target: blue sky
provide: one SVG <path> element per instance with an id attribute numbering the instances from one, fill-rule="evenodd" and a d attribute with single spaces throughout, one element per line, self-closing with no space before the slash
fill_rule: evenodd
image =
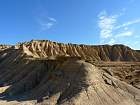
<path id="1" fill-rule="evenodd" d="M 140 0 L 0 0 L 0 43 L 9 44 L 15 44 L 18 42 L 29 41 L 33 39 L 45 39 L 67 43 L 90 44 L 124 44 L 129 46 L 135 49 L 140 49 L 140 29 L 139 31 L 140 23 Z"/>

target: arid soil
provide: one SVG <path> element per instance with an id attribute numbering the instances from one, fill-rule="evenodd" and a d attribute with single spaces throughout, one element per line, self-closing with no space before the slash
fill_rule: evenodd
<path id="1" fill-rule="evenodd" d="M 44 40 L 40 41 L 36 40 L 37 41 L 32 41 L 18 44 L 13 46 L 0 45 L 0 105 L 140 105 L 140 52 L 123 45 L 112 45 L 114 46 L 106 45 L 92 46 L 86 45 L 66 44 L 53 42 Z"/>

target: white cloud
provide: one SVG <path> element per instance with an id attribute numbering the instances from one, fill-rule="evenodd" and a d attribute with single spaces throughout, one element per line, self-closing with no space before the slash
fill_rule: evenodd
<path id="1" fill-rule="evenodd" d="M 136 19 L 136 20 L 129 21 L 125 23 L 115 27 L 115 29 L 123 28 L 124 27 L 135 24 L 140 23 L 140 19 Z"/>
<path id="2" fill-rule="evenodd" d="M 108 44 L 112 44 L 111 45 L 115 43 L 115 39 L 112 38 L 108 43 Z"/>
<path id="3" fill-rule="evenodd" d="M 125 31 L 127 32 L 123 32 L 119 34 L 115 35 L 115 38 L 124 37 L 128 37 L 133 35 L 133 32 L 129 31 Z"/>
<path id="4" fill-rule="evenodd" d="M 124 30 L 128 30 L 128 27 L 124 27 Z"/>
<path id="5" fill-rule="evenodd" d="M 108 38 L 112 36 L 112 31 L 114 27 L 114 25 L 116 22 L 117 16 L 108 16 L 106 11 L 102 11 L 98 16 L 99 18 L 98 25 L 101 30 L 100 33 L 100 37 L 103 38 Z"/>
<path id="6" fill-rule="evenodd" d="M 55 22 L 56 22 L 56 19 L 51 17 L 48 17 L 49 20 Z"/>
<path id="7" fill-rule="evenodd" d="M 46 31 L 51 28 L 56 24 L 57 20 L 55 18 L 49 17 L 44 17 L 39 19 L 38 18 L 38 23 L 40 26 L 41 31 Z"/>
<path id="8" fill-rule="evenodd" d="M 41 30 L 45 30 L 50 29 L 53 25 L 53 23 L 49 22 L 51 23 L 43 23 L 39 24 L 41 25 Z"/>
<path id="9" fill-rule="evenodd" d="M 117 26 L 116 24 L 118 23 L 118 18 L 122 16 L 126 10 L 124 7 L 122 10 L 123 11 L 117 14 L 111 15 L 107 15 L 109 14 L 105 11 L 100 12 L 98 16 L 98 26 L 100 30 L 100 43 L 103 44 L 114 44 L 119 42 L 117 41 L 123 41 L 126 38 L 128 38 L 134 35 L 134 32 L 127 26 L 132 25 L 138 23 L 140 23 L 140 19 L 132 20 L 134 21 L 129 21 L 123 24 Z M 121 31 L 121 32 L 118 31 L 122 30 Z M 124 42 L 120 42 L 122 43 Z"/>

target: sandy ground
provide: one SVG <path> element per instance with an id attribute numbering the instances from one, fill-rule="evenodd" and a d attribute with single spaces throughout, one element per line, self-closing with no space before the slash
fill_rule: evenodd
<path id="1" fill-rule="evenodd" d="M 26 101 L 22 102 L 12 101 L 7 102 L 9 101 L 0 100 L 0 105 L 36 105 L 36 102 L 34 101 Z"/>

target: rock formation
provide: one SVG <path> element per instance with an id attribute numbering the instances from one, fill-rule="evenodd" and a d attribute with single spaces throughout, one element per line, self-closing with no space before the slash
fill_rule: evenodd
<path id="1" fill-rule="evenodd" d="M 4 47 L 0 47 L 0 90 L 2 90 L 0 94 L 0 105 L 63 105 L 140 105 L 140 62 L 140 52 L 123 45 L 112 45 L 114 46 L 106 45 L 93 46 L 85 45 L 67 44 L 59 43 L 48 41 L 33 41 L 19 44 L 15 46 Z"/>
<path id="2" fill-rule="evenodd" d="M 90 60 L 95 61 L 95 60 L 100 61 L 98 60 L 107 61 L 140 61 L 140 55 L 139 51 L 135 50 L 132 49 L 126 46 L 122 45 L 112 45 L 114 46 L 106 45 L 99 45 L 95 46 L 91 45 L 84 45 L 68 44 L 58 43 L 46 40 L 40 41 L 42 40 L 36 40 L 34 41 L 23 43 L 19 45 L 19 49 L 22 49 L 24 53 L 25 53 L 29 56 L 35 57 L 38 58 L 46 58 L 50 56 L 61 56 L 61 55 L 65 56 L 69 55 L 70 56 L 79 56 L 86 60 Z"/>

